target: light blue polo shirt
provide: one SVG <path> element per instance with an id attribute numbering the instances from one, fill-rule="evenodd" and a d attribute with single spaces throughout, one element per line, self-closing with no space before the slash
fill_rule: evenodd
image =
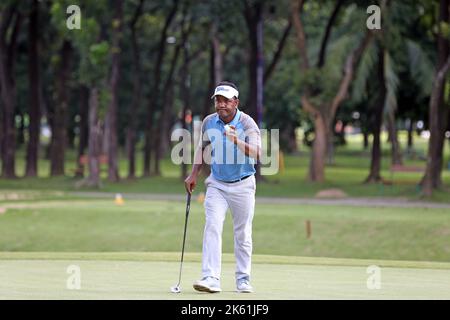
<path id="1" fill-rule="evenodd" d="M 217 113 L 205 118 L 202 130 L 205 131 L 212 148 L 211 159 L 211 171 L 214 178 L 218 180 L 228 182 L 238 180 L 246 176 L 253 175 L 256 171 L 254 166 L 257 160 L 247 156 L 231 141 L 225 135 L 225 124 Z M 248 125 L 245 125 L 241 118 L 251 118 L 239 110 L 237 110 L 236 114 L 232 121 L 227 124 L 234 126 L 239 139 L 248 142 L 248 138 L 246 135 Z M 253 120 L 253 124 L 252 129 L 255 125 L 259 136 L 259 131 Z M 248 123 L 248 120 L 244 122 Z"/>

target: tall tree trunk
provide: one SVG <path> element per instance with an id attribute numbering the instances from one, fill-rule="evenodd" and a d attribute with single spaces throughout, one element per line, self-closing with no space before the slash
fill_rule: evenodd
<path id="1" fill-rule="evenodd" d="M 369 134 L 367 130 L 363 130 L 363 149 L 366 150 L 368 149 L 369 145 Z"/>
<path id="2" fill-rule="evenodd" d="M 432 93 L 430 99 L 429 113 L 430 133 L 430 138 L 428 148 L 428 153 L 426 170 L 422 181 L 423 193 L 427 196 L 431 196 L 433 189 L 440 187 L 440 174 L 442 170 L 442 163 L 441 150 L 443 145 L 440 142 L 439 136 L 441 135 L 442 131 L 439 125 L 439 117 L 442 115 L 438 114 L 440 97 L 443 90 L 445 77 L 450 66 L 450 55 L 445 64 L 438 71 L 435 76 Z"/>
<path id="3" fill-rule="evenodd" d="M 409 119 L 408 123 L 407 134 L 407 149 L 409 154 L 413 152 L 414 145 L 413 144 L 413 137 L 414 127 L 414 123 L 412 119 Z"/>
<path id="4" fill-rule="evenodd" d="M 31 9 L 29 15 L 28 33 L 29 37 L 29 87 L 30 91 L 29 110 L 29 119 L 30 119 L 28 132 L 29 134 L 29 139 L 27 147 L 26 160 L 26 170 L 25 175 L 28 177 L 36 177 L 38 173 L 37 163 L 38 165 L 38 156 L 40 136 L 40 123 L 41 117 L 39 89 L 40 88 L 39 65 L 38 39 L 39 21 L 39 5 L 37 0 L 33 0 Z"/>
<path id="5" fill-rule="evenodd" d="M 212 54 L 213 69 L 213 73 L 214 85 L 216 85 L 221 81 L 223 80 L 223 57 L 222 53 L 220 49 L 220 41 L 217 28 L 217 25 L 214 21 L 212 25 L 211 36 L 211 43 L 213 55 Z"/>
<path id="6" fill-rule="evenodd" d="M 16 89 L 14 73 L 14 67 L 16 60 L 16 42 L 22 20 L 21 14 L 15 10 L 15 7 L 10 6 L 0 12 L 0 92 L 2 103 L 3 112 L 2 119 L 3 132 L 2 153 L 2 177 L 7 178 L 15 178 L 15 152 L 16 140 L 15 123 L 16 93 Z M 6 40 L 8 32 L 11 31 L 10 40 Z"/>
<path id="7" fill-rule="evenodd" d="M 22 147 L 25 143 L 25 130 L 26 132 L 25 123 L 25 116 L 23 112 L 18 111 L 17 113 L 16 111 L 16 116 L 20 117 L 19 127 L 17 129 L 16 127 L 16 132 L 17 138 L 16 136 L 17 148 L 18 148 Z"/>
<path id="8" fill-rule="evenodd" d="M 92 86 L 90 90 L 89 105 L 89 138 L 88 153 L 89 171 L 89 175 L 85 183 L 87 186 L 100 188 L 100 167 L 99 158 L 101 154 L 101 150 L 102 132 L 101 123 L 98 116 L 99 102 L 99 96 L 98 87 Z"/>
<path id="9" fill-rule="evenodd" d="M 121 42 L 123 18 L 123 0 L 115 0 L 115 13 L 113 21 L 112 46 L 112 55 L 111 74 L 110 81 L 111 99 L 106 116 L 106 120 L 105 124 L 107 129 L 108 143 L 107 151 L 108 167 L 108 180 L 112 182 L 116 182 L 119 180 L 118 159 L 118 128 L 117 123 L 118 101 L 118 85 L 120 78 L 120 62 Z"/>
<path id="10" fill-rule="evenodd" d="M 325 178 L 325 168 L 324 155 L 326 154 L 327 146 L 327 124 L 325 119 L 323 115 L 318 112 L 314 117 L 314 129 L 315 135 L 313 144 L 312 148 L 310 165 L 309 174 L 309 180 L 317 182 L 323 182 Z"/>
<path id="11" fill-rule="evenodd" d="M 136 175 L 136 160 L 135 155 L 136 151 L 137 129 L 137 115 L 141 101 L 141 91 L 142 93 L 141 78 L 140 51 L 136 31 L 136 24 L 142 14 L 143 0 L 140 0 L 130 24 L 132 52 L 133 56 L 133 99 L 130 107 L 129 120 L 129 125 L 127 129 L 127 140 L 126 144 L 127 148 L 128 168 L 128 179 L 134 179 Z"/>
<path id="12" fill-rule="evenodd" d="M 185 58 L 185 64 L 187 65 L 191 62 L 188 53 L 189 44 L 186 44 L 193 25 L 191 20 L 185 26 L 188 13 L 188 8 L 186 5 L 183 10 L 183 16 L 181 24 L 182 33 L 180 42 L 175 49 L 175 51 L 170 64 L 170 69 L 167 76 L 163 90 L 162 109 L 160 119 L 158 122 L 158 129 L 155 138 L 155 149 L 156 153 L 154 175 L 161 175 L 160 166 L 160 161 L 162 158 L 164 153 L 167 149 L 169 138 L 169 126 L 171 110 L 173 103 L 172 94 L 173 96 L 173 82 L 174 74 L 177 64 L 180 51 L 184 46 Z M 189 75 L 187 75 L 187 81 L 190 81 Z"/>
<path id="13" fill-rule="evenodd" d="M 188 112 L 190 104 L 190 85 L 189 64 L 189 60 L 187 46 L 186 44 L 183 51 L 184 55 L 183 64 L 181 70 L 181 91 L 183 103 L 182 121 L 182 125 L 183 129 L 188 130 L 188 125 L 186 121 L 187 112 Z M 183 162 L 181 166 L 181 179 L 184 180 L 187 176 L 187 172 L 188 168 L 186 163 Z"/>
<path id="14" fill-rule="evenodd" d="M 3 146 L 2 148 L 3 140 L 3 134 L 4 136 L 3 129 L 3 123 L 4 125 L 3 118 L 3 108 L 0 107 L 0 155 L 4 154 L 3 153 Z M 0 159 L 1 160 L 2 160 L 1 156 Z M 1 176 L 1 171 L 0 174 Z"/>
<path id="15" fill-rule="evenodd" d="M 82 85 L 79 90 L 79 94 L 80 98 L 79 103 L 79 108 L 80 112 L 79 114 L 80 118 L 79 127 L 79 140 L 77 160 L 76 167 L 77 165 L 76 173 L 76 177 L 83 177 L 85 169 L 85 164 L 79 160 L 85 155 L 85 150 L 88 146 L 89 132 L 89 90 L 86 86 Z"/>
<path id="16" fill-rule="evenodd" d="M 71 43 L 65 39 L 60 50 L 60 63 L 58 67 L 57 76 L 55 85 L 56 89 L 56 101 L 54 110 L 51 141 L 50 156 L 50 172 L 51 176 L 57 176 L 64 175 L 65 167 L 65 154 L 67 142 L 68 105 L 69 101 L 68 96 L 68 84 L 70 76 L 70 69 L 72 53 L 72 48 Z"/>
<path id="17" fill-rule="evenodd" d="M 223 55 L 220 49 L 220 41 L 219 37 L 217 33 L 217 25 L 213 22 L 211 29 L 210 50 L 210 57 L 209 76 L 208 89 L 205 98 L 203 106 L 203 119 L 213 111 L 213 104 L 211 98 L 212 93 L 216 85 L 223 80 Z"/>
<path id="18" fill-rule="evenodd" d="M 381 167 L 381 145 L 380 136 L 383 117 L 383 113 L 386 95 L 387 90 L 385 86 L 384 61 L 384 50 L 381 48 L 379 48 L 378 56 L 377 75 L 377 80 L 379 88 L 378 91 L 378 96 L 375 103 L 373 133 L 372 131 L 373 139 L 371 161 L 369 174 L 365 181 L 367 183 L 378 182 L 382 180 L 380 173 Z"/>
<path id="19" fill-rule="evenodd" d="M 440 29 L 437 38 L 438 59 L 436 72 L 434 80 L 432 93 L 430 98 L 429 111 L 429 116 L 430 138 L 428 146 L 428 153 L 426 170 L 421 182 L 424 196 L 431 196 L 434 189 L 439 188 L 442 184 L 442 180 L 441 176 L 443 164 L 443 149 L 445 136 L 446 118 L 445 110 L 446 106 L 444 102 L 444 81 L 450 65 L 449 46 L 449 42 L 442 33 Z M 440 0 L 439 23 L 449 23 L 449 0 Z"/>
<path id="20" fill-rule="evenodd" d="M 144 161 L 144 169 L 143 176 L 147 177 L 151 175 L 151 168 L 150 163 L 153 144 L 153 140 L 152 133 L 154 129 L 153 123 L 155 110 L 159 102 L 160 90 L 161 70 L 164 58 L 168 28 L 173 20 L 178 9 L 178 0 L 174 4 L 166 18 L 164 26 L 162 30 L 159 42 L 157 56 L 155 60 L 153 84 L 150 95 L 146 125 L 145 134 Z"/>
<path id="21" fill-rule="evenodd" d="M 389 112 L 387 116 L 388 118 L 387 125 L 390 137 L 391 149 L 391 163 L 394 165 L 402 165 L 403 163 L 402 155 L 401 150 L 400 144 L 398 138 L 398 131 L 396 127 L 395 119 L 395 115 L 391 112 Z"/>
<path id="22" fill-rule="evenodd" d="M 249 108 L 249 114 L 260 128 L 262 124 L 263 110 L 263 97 L 264 75 L 264 70 L 263 65 L 264 61 L 263 48 L 263 19 L 264 1 L 256 1 L 250 5 L 247 1 L 244 1 L 245 6 L 244 15 L 246 22 L 248 31 L 250 46 L 249 59 L 249 82 L 250 88 L 249 95 L 247 98 L 247 105 Z M 255 176 L 257 181 L 262 180 L 260 163 L 258 161 L 255 167 L 256 168 L 256 172 Z"/>
<path id="23" fill-rule="evenodd" d="M 249 114 L 260 127 L 262 121 L 263 87 L 263 81 L 264 77 L 263 68 L 263 49 L 262 45 L 263 35 L 263 29 L 262 25 L 264 2 L 258 1 L 251 6 L 246 2 L 244 2 L 246 7 L 244 12 L 244 16 L 246 20 L 249 38 L 250 51 L 249 54 L 249 83 L 250 87 L 249 94 L 247 98 L 247 103 Z"/>
<path id="24" fill-rule="evenodd" d="M 334 164 L 334 150 L 335 146 L 334 145 L 334 126 L 333 128 L 334 120 L 334 114 L 330 119 L 330 115 L 326 114 L 328 115 L 324 116 L 326 125 L 326 136 L 327 146 L 326 153 L 327 165 L 331 165 Z"/>

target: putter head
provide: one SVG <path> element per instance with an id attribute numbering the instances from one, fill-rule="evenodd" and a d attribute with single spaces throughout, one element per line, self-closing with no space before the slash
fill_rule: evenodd
<path id="1" fill-rule="evenodd" d="M 179 287 L 178 285 L 176 286 L 171 287 L 171 292 L 174 293 L 180 293 L 181 291 L 180 285 Z"/>

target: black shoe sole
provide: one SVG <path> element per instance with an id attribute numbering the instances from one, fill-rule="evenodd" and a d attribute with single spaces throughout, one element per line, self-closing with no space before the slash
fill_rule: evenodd
<path id="1" fill-rule="evenodd" d="M 200 292 L 217 293 L 221 292 L 219 291 L 213 291 L 209 288 L 201 285 L 195 284 L 194 283 L 193 288 L 196 290 Z"/>

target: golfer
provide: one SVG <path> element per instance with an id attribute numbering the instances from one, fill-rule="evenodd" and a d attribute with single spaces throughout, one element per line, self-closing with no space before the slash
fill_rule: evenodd
<path id="1" fill-rule="evenodd" d="M 259 128 L 251 117 L 238 109 L 239 101 L 239 94 L 237 86 L 230 82 L 224 81 L 219 83 L 215 89 L 213 96 L 216 113 L 210 114 L 203 120 L 201 128 L 202 137 L 195 153 L 195 159 L 191 174 L 185 180 L 185 188 L 190 194 L 194 190 L 203 162 L 210 156 L 211 173 L 205 181 L 205 185 L 207 189 L 204 203 L 205 211 L 205 224 L 203 238 L 202 267 L 202 279 L 193 284 L 194 290 L 212 293 L 221 292 L 220 279 L 221 275 L 222 233 L 226 212 L 229 207 L 233 218 L 234 238 L 234 247 L 236 262 L 236 287 L 238 292 L 249 293 L 254 290 L 250 284 L 252 245 L 252 222 L 254 214 L 256 185 L 255 178 L 255 163 L 260 158 L 261 142 Z M 210 147 L 209 152 L 204 155 L 205 148 Z"/>

